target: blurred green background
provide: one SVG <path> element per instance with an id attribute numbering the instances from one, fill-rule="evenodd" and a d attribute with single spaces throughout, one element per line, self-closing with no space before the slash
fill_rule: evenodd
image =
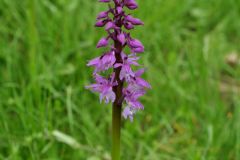
<path id="1" fill-rule="evenodd" d="M 132 13 L 137 17 L 141 18 L 145 23 L 144 27 L 137 27 L 132 34 L 144 43 L 146 50 L 139 61 L 148 69 L 144 76 L 152 85 L 152 89 L 141 99 L 146 109 L 137 114 L 133 123 L 124 120 L 122 128 L 122 159 L 127 160 L 240 160 L 240 67 L 239 63 L 240 51 L 240 0 L 138 0 L 140 9 Z M 97 13 L 106 9 L 106 5 L 97 3 L 97 0 L 0 0 L 0 160 L 109 160 L 111 151 L 111 105 L 99 104 L 98 96 L 84 89 L 84 86 L 92 82 L 91 76 L 93 69 L 86 67 L 87 61 L 101 54 L 102 50 L 97 50 L 95 46 L 100 37 L 105 35 L 103 29 L 95 28 L 94 24 Z"/>

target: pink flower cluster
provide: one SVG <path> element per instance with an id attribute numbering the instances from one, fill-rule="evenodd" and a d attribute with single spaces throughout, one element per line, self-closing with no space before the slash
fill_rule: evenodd
<path id="1" fill-rule="evenodd" d="M 135 0 L 99 0 L 99 2 L 108 3 L 109 7 L 107 11 L 100 12 L 97 18 L 96 27 L 105 27 L 105 29 L 108 34 L 107 36 L 100 39 L 97 45 L 97 48 L 106 47 L 110 49 L 99 57 L 93 59 L 89 61 L 87 65 L 95 68 L 93 75 L 95 79 L 96 83 L 85 87 L 91 90 L 100 94 L 100 102 L 104 101 L 106 103 L 116 103 L 125 104 L 122 115 L 125 119 L 129 118 L 132 122 L 133 116 L 137 110 L 144 109 L 143 105 L 142 105 L 138 99 L 139 97 L 144 95 L 147 88 L 151 88 L 150 84 L 140 77 L 145 71 L 144 69 L 140 69 L 136 71 L 132 70 L 132 66 L 140 66 L 137 62 L 139 58 L 137 54 L 144 52 L 144 47 L 140 41 L 131 37 L 129 30 L 133 29 L 136 25 L 143 25 L 143 23 L 140 19 L 136 18 L 129 14 L 125 14 L 125 8 L 132 10 L 139 8 Z M 113 88 L 121 84 L 121 93 L 122 97 L 117 99 L 116 92 Z M 105 78 L 99 74 L 103 73 L 110 69 L 113 69 L 113 73 L 106 78 Z M 128 54 L 124 53 L 124 47 L 130 47 L 130 53 Z M 117 69 L 120 72 L 117 75 Z"/>

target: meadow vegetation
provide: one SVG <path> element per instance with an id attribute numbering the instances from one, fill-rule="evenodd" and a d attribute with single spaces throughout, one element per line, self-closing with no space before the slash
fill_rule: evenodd
<path id="1" fill-rule="evenodd" d="M 142 99 L 145 109 L 136 115 L 133 123 L 127 120 L 123 122 L 122 131 L 122 160 L 240 160 L 240 36 L 240 0 L 138 0 L 140 8 L 133 14 L 145 22 L 144 27 L 137 28 L 133 33 L 134 37 L 141 39 L 146 50 L 141 57 L 141 63 L 148 69 L 144 76 L 153 87 Z M 94 27 L 95 19 L 98 12 L 104 10 L 106 6 L 98 3 L 94 0 L 0 0 L 0 160 L 109 160 L 111 152 L 111 105 L 100 104 L 98 96 L 83 88 L 92 82 L 92 69 L 86 67 L 87 61 L 102 53 L 94 47 L 101 36 L 105 34 L 103 30 Z"/>

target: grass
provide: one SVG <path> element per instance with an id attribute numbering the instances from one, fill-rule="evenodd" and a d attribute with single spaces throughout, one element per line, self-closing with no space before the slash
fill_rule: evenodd
<path id="1" fill-rule="evenodd" d="M 233 52 L 239 55 L 240 51 L 240 0 L 234 0 L 167 0 L 139 1 L 140 9 L 133 14 L 145 21 L 145 26 L 137 28 L 133 34 L 145 44 L 146 52 L 142 55 L 141 62 L 148 69 L 145 77 L 151 84 L 153 89 L 141 100 L 145 106 L 145 110 L 137 114 L 133 123 L 124 120 L 122 132 L 122 159 L 129 160 L 240 160 L 240 154 L 240 86 L 240 66 L 231 67 L 226 63 L 225 57 Z M 96 14 L 106 7 L 93 0 L 40 0 L 0 0 L 0 116 L 0 159 L 7 160 L 70 160 L 80 159 L 87 160 L 110 160 L 111 140 L 111 106 L 100 105 L 97 96 L 84 89 L 84 85 L 89 84 L 92 80 L 91 75 L 92 69 L 86 67 L 87 61 L 101 53 L 95 46 L 99 38 L 104 35 L 104 31 L 93 27 Z"/>

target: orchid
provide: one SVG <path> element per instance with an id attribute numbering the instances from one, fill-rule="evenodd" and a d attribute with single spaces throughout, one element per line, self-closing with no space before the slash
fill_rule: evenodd
<path id="1" fill-rule="evenodd" d="M 110 50 L 99 57 L 93 59 L 88 62 L 88 66 L 94 67 L 94 71 L 93 75 L 95 79 L 96 83 L 88 86 L 86 88 L 92 91 L 100 94 L 100 102 L 104 101 L 106 103 L 113 103 L 113 140 L 114 146 L 112 156 L 112 160 L 118 159 L 119 155 L 118 150 L 120 135 L 121 114 L 126 119 L 133 121 L 134 115 L 140 110 L 144 109 L 143 105 L 138 99 L 145 94 L 147 89 L 151 88 L 150 84 L 141 77 L 145 70 L 146 69 L 140 69 L 134 72 L 133 66 L 137 67 L 141 66 L 138 62 L 139 59 L 138 54 L 144 52 L 144 45 L 137 39 L 133 38 L 128 31 L 134 29 L 135 26 L 144 25 L 144 23 L 139 19 L 130 14 L 125 13 L 127 9 L 133 10 L 139 8 L 135 0 L 99 0 L 99 2 L 108 4 L 108 9 L 99 13 L 97 17 L 96 27 L 104 27 L 108 35 L 105 37 L 101 38 L 97 44 L 97 48 L 107 48 Z M 105 76 L 110 68 L 114 72 L 107 78 L 102 77 L 100 74 L 104 73 Z M 130 54 L 123 50 L 128 46 L 130 49 Z M 124 108 L 122 113 L 122 107 Z"/>
<path id="2" fill-rule="evenodd" d="M 131 108 L 135 108 L 139 105 L 134 105 L 135 103 L 128 101 L 130 95 L 123 92 L 125 90 L 123 87 L 125 86 L 130 87 L 127 85 L 143 88 L 140 90 L 144 90 L 147 88 L 151 88 L 149 83 L 140 77 L 144 73 L 144 69 L 140 69 L 139 71 L 135 72 L 133 71 L 132 66 L 140 66 L 137 62 L 139 58 L 136 54 L 144 52 L 144 47 L 142 43 L 137 39 L 131 37 L 131 34 L 126 32 L 123 28 L 124 27 L 128 30 L 133 28 L 138 25 L 143 25 L 144 23 L 139 19 L 134 17 L 130 14 L 126 14 L 124 7 L 132 10 L 137 8 L 138 6 L 135 0 L 100 0 L 98 2 L 109 3 L 109 10 L 100 12 L 97 17 L 97 21 L 95 26 L 100 27 L 104 27 L 109 36 L 101 38 L 97 44 L 97 48 L 104 47 L 109 47 L 111 51 L 105 53 L 101 56 L 89 61 L 88 66 L 93 66 L 95 69 L 94 74 L 103 72 L 111 68 L 114 68 L 115 77 L 113 81 L 119 84 L 122 88 L 120 88 L 121 92 L 121 97 L 115 96 L 112 93 L 117 93 L 114 91 L 114 87 L 119 88 L 118 86 L 111 86 L 113 87 L 107 91 L 112 94 L 101 94 L 105 91 L 100 92 L 93 89 L 92 90 L 100 93 L 100 98 L 104 95 L 107 101 L 105 102 L 112 102 L 113 98 L 114 97 L 117 99 L 122 99 L 122 103 L 126 102 L 126 106 L 132 105 Z M 123 51 L 126 46 L 130 47 L 131 53 L 127 54 L 123 52 Z M 110 38 L 113 42 L 113 45 L 109 45 Z M 125 111 L 124 118 L 128 117 Z M 139 109 L 145 108 L 141 105 L 141 107 L 137 107 Z M 112 7 L 110 2 L 113 2 L 113 7 Z M 110 18 L 111 13 L 114 18 Z"/>

